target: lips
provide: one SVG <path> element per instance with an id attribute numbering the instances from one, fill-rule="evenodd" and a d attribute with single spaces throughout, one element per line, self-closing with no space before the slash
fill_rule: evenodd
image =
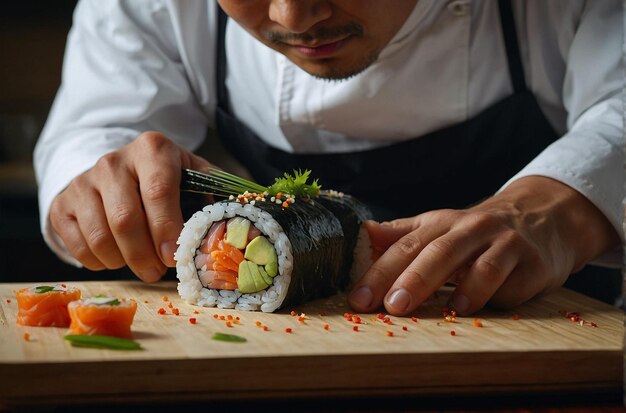
<path id="1" fill-rule="evenodd" d="M 306 57 L 313 58 L 326 58 L 331 57 L 341 50 L 352 38 L 352 35 L 347 37 L 336 41 L 326 43 L 319 45 L 315 46 L 301 45 L 287 45 Z"/>

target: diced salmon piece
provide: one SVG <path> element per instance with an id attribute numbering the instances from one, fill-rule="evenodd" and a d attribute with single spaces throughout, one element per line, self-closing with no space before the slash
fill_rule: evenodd
<path id="1" fill-rule="evenodd" d="M 132 336 L 131 327 L 137 307 L 136 301 L 132 300 L 120 299 L 118 305 L 104 304 L 95 304 L 88 299 L 84 300 L 74 301 L 68 305 L 68 310 L 71 318 L 71 322 L 69 334 L 114 336 L 124 338 L 128 338 Z"/>
<path id="2" fill-rule="evenodd" d="M 18 305 L 18 314 L 16 320 L 17 324 L 29 326 L 69 327 L 70 323 L 70 317 L 68 313 L 68 304 L 73 301 L 80 299 L 81 295 L 80 290 L 73 288 L 69 288 L 61 290 L 52 290 L 44 292 L 36 292 L 38 287 L 20 289 L 17 293 L 16 297 Z"/>

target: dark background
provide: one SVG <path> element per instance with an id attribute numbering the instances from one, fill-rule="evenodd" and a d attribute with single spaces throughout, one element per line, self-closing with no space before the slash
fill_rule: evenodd
<path id="1" fill-rule="evenodd" d="M 128 278 L 133 277 L 128 270 L 100 273 L 75 268 L 60 261 L 46 246 L 40 234 L 36 186 L 32 164 L 32 152 L 61 80 L 61 69 L 66 38 L 72 22 L 72 14 L 77 0 L 27 1 L 5 2 L 0 13 L 0 281 L 4 282 L 93 279 L 98 278 Z"/>
<path id="2" fill-rule="evenodd" d="M 107 279 L 130 279 L 135 278 L 128 269 L 98 272 L 75 268 L 60 261 L 46 246 L 40 234 L 36 184 L 32 167 L 32 151 L 46 118 L 60 82 L 62 62 L 66 38 L 72 22 L 72 14 L 77 0 L 58 0 L 50 1 L 27 0 L 18 2 L 5 2 L 0 13 L 0 282 L 24 282 L 66 280 Z M 619 272 L 601 269 L 592 273 L 584 271 L 571 277 L 566 286 L 613 304 L 621 292 L 621 276 Z M 169 271 L 166 278 L 175 279 L 173 271 Z"/>

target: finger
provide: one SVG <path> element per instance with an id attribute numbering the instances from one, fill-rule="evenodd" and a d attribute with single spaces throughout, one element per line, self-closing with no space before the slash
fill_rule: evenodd
<path id="1" fill-rule="evenodd" d="M 136 172 L 140 185 L 140 192 L 149 230 L 154 247 L 164 265 L 171 267 L 175 266 L 174 254 L 177 247 L 176 242 L 183 225 L 183 218 L 180 203 L 180 174 L 181 168 L 206 169 L 210 164 L 205 160 L 187 152 L 183 152 L 165 139 L 158 138 L 156 144 L 153 137 L 148 147 L 142 154 L 158 161 L 147 161 L 137 162 Z M 178 156 L 171 156 L 171 152 L 179 152 Z M 169 156 L 163 156 L 164 152 Z"/>
<path id="2" fill-rule="evenodd" d="M 419 222 L 417 218 L 405 218 L 401 219 L 379 223 L 378 222 L 369 220 L 364 222 L 364 227 L 368 232 L 373 250 L 376 256 L 380 256 L 394 243 L 407 234 L 417 229 L 419 225 Z"/>
<path id="3" fill-rule="evenodd" d="M 356 284 L 348 298 L 349 303 L 357 312 L 369 312 L 380 306 L 386 293 L 398 277 L 417 256 L 428 243 L 445 232 L 445 228 L 430 226 L 420 231 L 413 231 L 403 236 L 388 248 L 386 252 L 372 265 Z"/>
<path id="4" fill-rule="evenodd" d="M 81 195 L 80 207 L 76 212 L 76 217 L 78 225 L 84 239 L 93 255 L 108 269 L 118 269 L 125 265 L 124 259 L 110 230 L 100 196 L 97 192 L 86 190 Z"/>
<path id="5" fill-rule="evenodd" d="M 52 203 L 49 215 L 52 228 L 63 242 L 69 253 L 88 269 L 96 271 L 106 269 L 105 265 L 92 253 L 88 245 L 81 232 L 76 219 L 72 214 L 63 207 L 63 201 L 58 199 L 62 194 Z"/>
<path id="6" fill-rule="evenodd" d="M 108 223 L 120 251 L 130 269 L 141 279 L 146 282 L 157 282 L 165 272 L 165 267 L 158 256 L 154 248 L 139 195 L 137 191 L 137 183 L 130 179 L 121 179 L 109 186 L 101 193 Z"/>
<path id="7" fill-rule="evenodd" d="M 516 267 L 519 261 L 519 254 L 517 250 L 512 248 L 510 244 L 503 242 L 494 244 L 475 260 L 471 266 L 463 279 L 456 288 L 449 301 L 448 306 L 455 309 L 459 314 L 464 315 L 470 314 L 481 309 L 505 282 L 507 278 Z"/>
<path id="8" fill-rule="evenodd" d="M 400 316 L 405 315 L 416 308 L 442 286 L 454 274 L 457 269 L 476 256 L 484 246 L 486 239 L 467 231 L 458 231 L 449 232 L 435 239 L 423 248 L 418 257 L 407 266 L 390 288 L 384 299 L 385 308 L 390 314 Z"/>
<path id="9" fill-rule="evenodd" d="M 560 285 L 553 283 L 554 277 L 549 273 L 547 269 L 538 267 L 532 263 L 526 263 L 523 265 L 519 265 L 514 269 L 506 280 L 489 301 L 489 305 L 502 309 L 509 309 L 517 306 L 529 300 L 539 294 L 547 291 Z M 557 277 L 565 281 L 566 276 Z"/>

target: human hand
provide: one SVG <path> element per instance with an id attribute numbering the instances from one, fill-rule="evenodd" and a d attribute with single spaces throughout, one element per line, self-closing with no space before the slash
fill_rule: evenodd
<path id="1" fill-rule="evenodd" d="M 51 206 L 49 216 L 52 227 L 63 241 L 71 254 L 90 270 L 117 269 L 127 265 L 144 282 L 157 282 L 165 272 L 166 268 L 176 265 L 173 256 L 176 249 L 176 242 L 183 225 L 179 194 L 181 168 L 202 170 L 212 165 L 205 160 L 178 146 L 159 132 L 144 132 L 130 144 L 100 158 L 94 167 L 74 179 L 66 189 L 55 198 Z"/>
<path id="2" fill-rule="evenodd" d="M 356 284 L 348 298 L 353 309 L 360 312 L 372 312 L 382 304 L 390 314 L 400 316 L 411 313 L 432 294 L 448 281 L 458 282 L 448 305 L 461 314 L 469 314 L 480 309 L 488 302 L 497 307 L 508 308 L 518 305 L 540 293 L 562 285 L 571 273 L 581 268 L 589 261 L 619 242 L 619 237 L 604 215 L 580 193 L 561 183 L 544 177 L 533 176 L 520 179 L 495 196 L 467 210 L 437 210 L 412 217 L 380 224 L 373 222 L 366 223 L 375 251 L 383 254 Z"/>

